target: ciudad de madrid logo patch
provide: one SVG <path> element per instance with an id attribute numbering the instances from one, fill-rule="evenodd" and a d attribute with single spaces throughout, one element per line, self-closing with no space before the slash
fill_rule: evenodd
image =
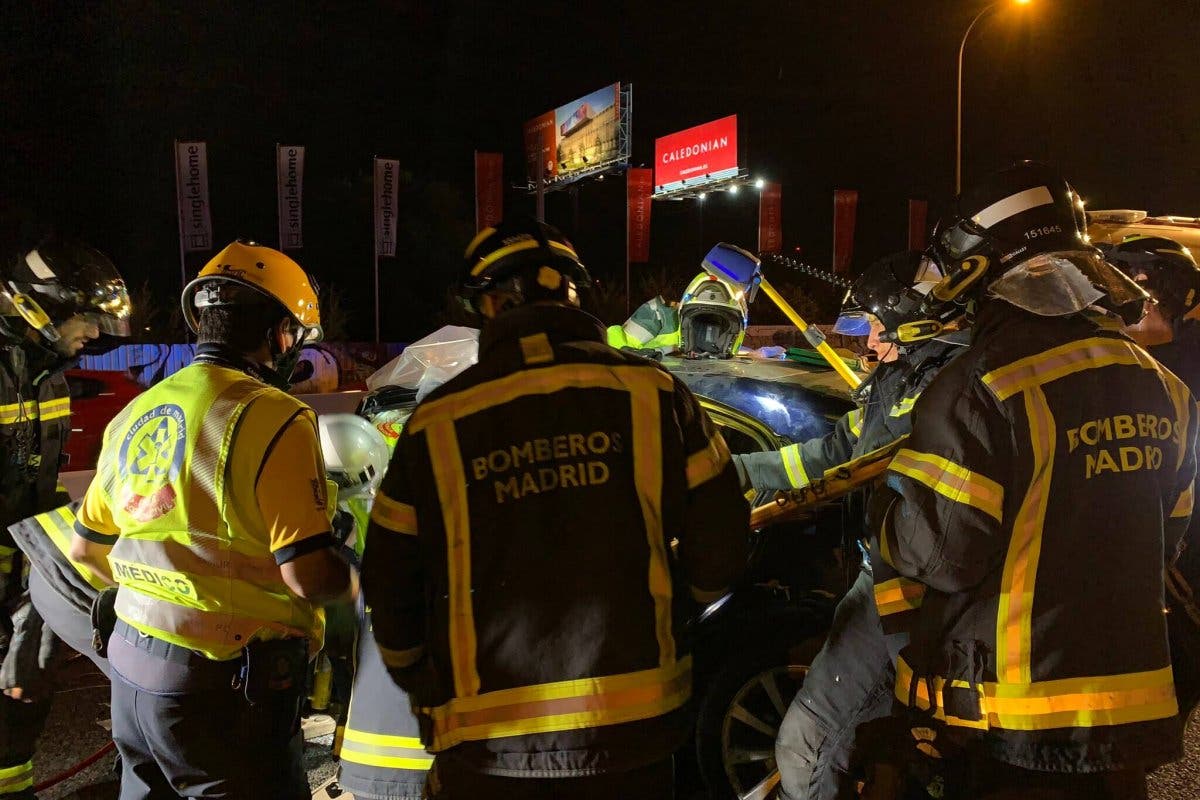
<path id="1" fill-rule="evenodd" d="M 175 507 L 177 498 L 172 484 L 180 475 L 185 452 L 186 436 L 186 420 L 183 410 L 176 404 L 163 404 L 152 409 L 137 419 L 124 438 L 119 452 L 118 465 L 121 487 L 118 502 L 125 512 L 138 521 L 145 522 L 163 516 Z"/>

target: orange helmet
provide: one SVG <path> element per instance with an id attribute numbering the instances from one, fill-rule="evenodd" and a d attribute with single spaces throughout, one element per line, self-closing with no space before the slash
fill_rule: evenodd
<path id="1" fill-rule="evenodd" d="M 300 265 L 281 252 L 249 240 L 238 240 L 226 247 L 206 264 L 197 277 L 185 287 L 182 297 L 182 306 L 185 319 L 192 333 L 198 332 L 197 309 L 205 307 L 248 303 L 245 292 L 222 292 L 223 285 L 233 284 L 253 290 L 256 294 L 277 301 L 302 329 L 297 341 L 304 343 L 319 341 L 322 337 L 318 296 L 308 276 Z"/>

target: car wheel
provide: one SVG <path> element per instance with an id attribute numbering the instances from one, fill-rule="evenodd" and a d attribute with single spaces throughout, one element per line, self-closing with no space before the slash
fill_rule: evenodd
<path id="1" fill-rule="evenodd" d="M 776 736 L 788 708 L 803 682 L 813 658 L 823 645 L 824 632 L 814 619 L 801 629 L 792 628 L 798 635 L 789 643 L 778 640 L 778 629 L 771 631 L 774 641 L 764 635 L 762 646 L 737 650 L 722 666 L 700 700 L 696 734 L 696 747 L 700 770 L 712 800 L 765 800 L 779 781 L 774 749 Z"/>

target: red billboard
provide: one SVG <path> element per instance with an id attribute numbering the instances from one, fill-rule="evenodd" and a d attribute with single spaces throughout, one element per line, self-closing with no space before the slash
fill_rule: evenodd
<path id="1" fill-rule="evenodd" d="M 738 171 L 737 115 L 726 117 L 656 139 L 655 148 L 655 184 L 658 191 L 683 185 L 734 176 Z"/>
<path id="2" fill-rule="evenodd" d="M 628 143 L 621 129 L 621 89 L 619 83 L 609 85 L 527 121 L 523 127 L 528 180 L 535 183 L 539 178 L 547 182 L 568 177 L 573 173 L 589 171 L 628 157 Z"/>

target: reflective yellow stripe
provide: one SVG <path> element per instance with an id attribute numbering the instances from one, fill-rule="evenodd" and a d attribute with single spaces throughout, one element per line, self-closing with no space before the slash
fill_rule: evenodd
<path id="1" fill-rule="evenodd" d="M 520 251 L 542 248 L 542 244 L 535 240 L 523 241 L 497 249 L 480 260 L 471 270 L 472 277 L 478 275 L 490 265 L 495 263 L 507 256 Z M 578 260 L 576 253 L 570 248 L 557 242 L 548 241 L 550 248 L 568 256 L 574 260 Z"/>
<path id="2" fill-rule="evenodd" d="M 570 388 L 604 388 L 627 391 L 639 386 L 652 386 L 659 391 L 673 391 L 674 385 L 672 377 L 663 370 L 644 366 L 612 366 L 596 364 L 561 364 L 536 370 L 518 372 L 423 404 L 405 426 L 414 434 L 440 421 L 462 418 L 492 407 L 502 405 L 524 396 L 550 394 Z"/>
<path id="3" fill-rule="evenodd" d="M 371 521 L 391 531 L 404 534 L 413 535 L 418 534 L 416 511 L 413 506 L 395 501 L 381 491 L 376 495 L 372 508 L 370 517 Z"/>
<path id="4" fill-rule="evenodd" d="M 856 409 L 848 414 L 848 423 L 850 432 L 856 437 L 861 435 L 864 415 L 862 409 Z"/>
<path id="5" fill-rule="evenodd" d="M 38 408 L 36 400 L 30 400 L 22 403 L 0 405 L 0 424 L 12 424 L 21 421 L 36 419 L 38 418 Z"/>
<path id="6" fill-rule="evenodd" d="M 428 428 L 428 447 L 441 507 L 446 538 L 449 587 L 449 639 L 455 694 L 461 698 L 478 694 L 480 683 L 476 662 L 476 636 L 471 589 L 470 523 L 465 473 L 453 420 L 443 419 Z"/>
<path id="7" fill-rule="evenodd" d="M 1001 522 L 1004 490 L 998 483 L 980 474 L 971 471 L 942 457 L 905 448 L 900 450 L 889 465 L 889 469 L 914 479 L 952 501 L 972 506 Z"/>
<path id="8" fill-rule="evenodd" d="M 692 489 L 718 476 L 730 460 L 729 450 L 719 432 L 715 432 L 704 449 L 688 457 L 686 469 L 688 489 Z"/>
<path id="9" fill-rule="evenodd" d="M 40 403 L 36 400 L 30 400 L 19 403 L 0 405 L 0 424 L 12 424 L 16 422 L 41 419 L 48 420 L 69 416 L 70 412 L 70 397 L 64 397 L 45 401 Z"/>
<path id="10" fill-rule="evenodd" d="M 427 771 L 433 763 L 433 756 L 428 754 L 420 740 L 415 738 L 365 732 L 346 727 L 343 734 L 340 759 L 369 766 L 397 769 L 405 769 Z"/>
<path id="11" fill-rule="evenodd" d="M 1135 365 L 1160 373 L 1164 372 L 1156 361 L 1139 347 L 1125 340 L 1096 337 L 1068 343 L 1039 354 L 1022 359 L 984 375 L 982 381 L 998 399 L 1003 400 L 1034 386 L 1039 386 L 1080 371 L 1112 365 Z"/>
<path id="12" fill-rule="evenodd" d="M 780 452 L 786 473 L 793 488 L 802 488 L 811 482 L 804 467 L 802 458 L 801 445 L 795 444 L 782 448 Z"/>
<path id="13" fill-rule="evenodd" d="M 920 607 L 925 591 L 925 586 L 917 581 L 902 577 L 898 577 L 875 585 L 874 590 L 875 601 L 880 617 L 915 609 Z"/>
<path id="14" fill-rule="evenodd" d="M 649 554 L 648 563 L 648 585 L 655 609 L 655 629 L 659 650 L 659 667 L 665 667 L 675 662 L 675 643 L 672 628 L 672 584 L 662 525 L 661 509 L 663 478 L 660 397 L 656 385 L 643 383 L 631 391 L 631 407 L 634 480 L 642 513 Z M 692 485 L 692 464 L 689 458 L 688 469 L 688 483 Z M 710 443 L 723 443 L 718 433 Z M 726 449 L 723 456 L 727 462 L 729 457 Z"/>
<path id="15" fill-rule="evenodd" d="M 432 751 L 439 752 L 462 742 L 536 733 L 589 728 L 628 722 L 660 716 L 683 706 L 689 698 L 691 689 L 691 656 L 668 666 L 626 674 L 565 681 L 491 692 L 469 698 L 456 698 L 442 706 L 423 710 L 433 718 L 434 728 Z"/>
<path id="16" fill-rule="evenodd" d="M 918 396 L 902 398 L 891 410 L 889 416 L 892 417 L 898 417 L 906 415 L 912 411 Z"/>
<path id="17" fill-rule="evenodd" d="M 1190 431 L 1191 417 L 1195 410 L 1195 402 L 1188 387 L 1171 373 L 1163 371 L 1164 378 L 1171 378 L 1167 382 L 1168 389 L 1174 406 L 1176 419 L 1181 431 Z M 1181 446 L 1177 448 L 1176 471 L 1180 469 L 1188 452 L 1188 448 Z"/>
<path id="18" fill-rule="evenodd" d="M 945 715 L 944 691 L 947 683 L 944 678 L 936 677 L 932 680 L 937 710 L 934 717 L 953 725 L 977 728 L 996 728 L 1012 730 L 1042 730 L 1058 728 L 1084 728 L 1142 722 L 1172 717 L 1178 713 L 1171 667 L 1152 671 L 1014 684 L 985 682 L 972 687 L 978 693 L 983 719 L 975 721 Z M 901 656 L 897 664 L 896 697 L 907 705 L 913 683 L 913 671 Z M 923 680 L 916 683 L 916 706 L 924 711 L 930 708 L 928 685 Z M 971 688 L 965 681 L 950 681 L 952 688 Z"/>
<path id="19" fill-rule="evenodd" d="M 1024 395 L 1032 448 L 1032 477 L 1015 520 L 1003 571 L 996 626 L 997 656 L 997 671 L 1006 683 L 1029 683 L 1031 679 L 1031 643 L 1034 594 L 1044 524 L 1054 466 L 1056 432 L 1054 419 L 1043 390 L 1039 387 L 1031 387 Z"/>
<path id="20" fill-rule="evenodd" d="M 415 647 L 402 650 L 394 650 L 384 647 L 376 642 L 377 646 L 384 662 L 387 667 L 393 669 L 403 669 L 416 663 L 423 657 L 425 650 L 424 644 Z"/>
<path id="21" fill-rule="evenodd" d="M 70 416 L 70 397 L 64 397 L 40 403 L 39 410 L 40 417 L 43 421 Z"/>
<path id="22" fill-rule="evenodd" d="M 1194 500 L 1194 485 L 1189 485 L 1181 495 L 1177 501 L 1171 514 L 1171 518 L 1186 518 L 1191 516 L 1193 510 Z"/>
<path id="23" fill-rule="evenodd" d="M 88 567 L 70 559 L 69 555 L 74 523 L 74 516 L 71 512 L 69 507 L 63 507 L 49 512 L 36 515 L 35 519 L 40 527 L 46 532 L 63 556 L 83 579 L 96 590 L 101 591 L 108 587 L 110 583 L 99 576 Z"/>
<path id="24" fill-rule="evenodd" d="M 33 765 L 31 760 L 17 766 L 6 768 L 0 768 L 0 796 L 17 793 L 33 787 Z"/>

